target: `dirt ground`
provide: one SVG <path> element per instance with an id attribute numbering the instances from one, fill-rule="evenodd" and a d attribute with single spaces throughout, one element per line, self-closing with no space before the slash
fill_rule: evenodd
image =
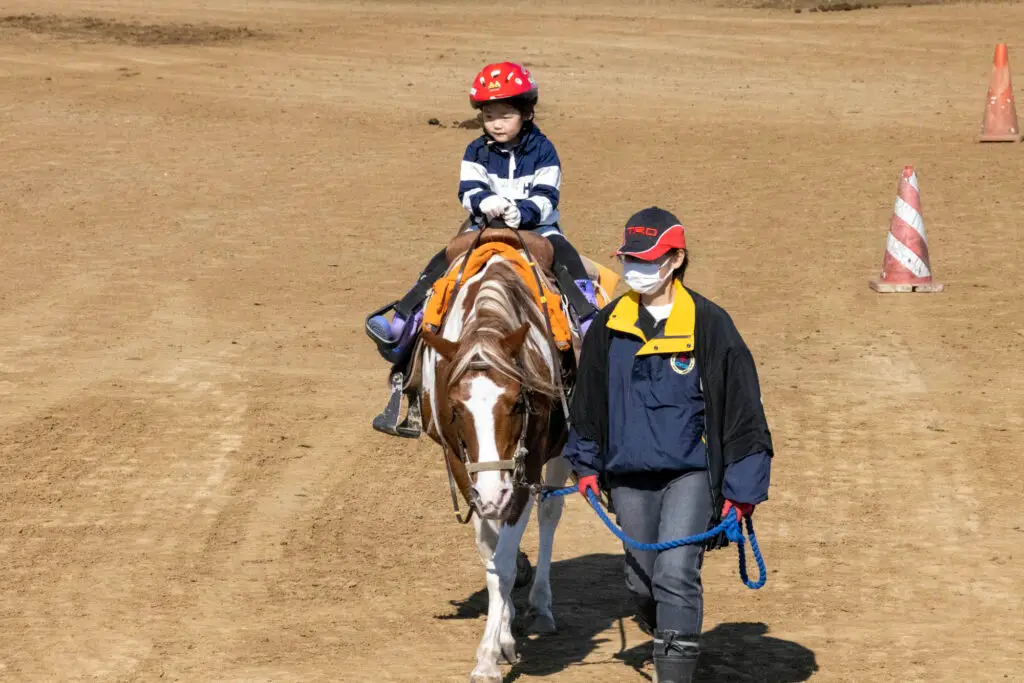
<path id="1" fill-rule="evenodd" d="M 976 144 L 994 45 L 1024 23 L 1021 4 L 963 5 L 820 13 L 606 0 L 494 6 L 314 0 L 8 0 L 0 26 L 0 273 L 0 679 L 14 681 L 466 681 L 484 624 L 484 580 L 469 529 L 454 524 L 440 453 L 431 443 L 390 440 L 368 427 L 384 398 L 386 369 L 361 329 L 365 313 L 402 293 L 464 215 L 456 199 L 458 161 L 473 133 L 450 125 L 471 115 L 465 90 L 476 69 L 495 58 L 524 59 L 542 84 L 540 126 L 557 144 L 564 167 L 563 210 L 565 230 L 583 252 L 606 263 L 628 214 L 653 202 L 674 210 L 690 228 L 690 285 L 728 308 L 755 353 L 777 451 L 770 499 L 756 516 L 771 577 L 757 593 L 738 583 L 733 548 L 707 556 L 704 681 L 1024 681 L 1024 521 L 1020 442 L 1024 417 L 1021 194 L 1024 146 Z M 525 643 L 509 681 L 640 682 L 651 674 L 622 582 L 621 549 L 581 500 L 570 499 L 557 538 L 553 583 L 559 635 Z M 945 293 L 879 296 L 866 285 L 878 272 L 899 174 L 906 163 L 917 167 L 934 271 Z M 1010 44 L 1011 63 L 1024 70 L 1024 45 Z M 535 554 L 536 526 L 532 523 L 523 547 Z"/>

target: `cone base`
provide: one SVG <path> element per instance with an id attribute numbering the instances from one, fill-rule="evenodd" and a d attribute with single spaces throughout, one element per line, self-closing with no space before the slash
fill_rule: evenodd
<path id="1" fill-rule="evenodd" d="M 932 282 L 915 284 L 905 284 L 886 282 L 875 280 L 870 280 L 869 285 L 872 290 L 881 293 L 933 293 L 943 291 L 944 285 L 936 282 Z"/>
<path id="2" fill-rule="evenodd" d="M 1010 142 L 1017 143 L 1021 142 L 1024 137 L 1019 132 L 1018 134 L 996 135 L 981 135 L 978 139 L 979 142 Z"/>

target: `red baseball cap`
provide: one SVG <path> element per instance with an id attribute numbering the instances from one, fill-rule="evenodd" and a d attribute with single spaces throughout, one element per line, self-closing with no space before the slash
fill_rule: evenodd
<path id="1" fill-rule="evenodd" d="M 642 260 L 655 261 L 672 249 L 686 249 L 684 228 L 676 216 L 665 210 L 654 206 L 642 210 L 633 215 L 627 222 L 624 232 L 623 244 L 615 254 L 617 257 L 625 255 Z"/>

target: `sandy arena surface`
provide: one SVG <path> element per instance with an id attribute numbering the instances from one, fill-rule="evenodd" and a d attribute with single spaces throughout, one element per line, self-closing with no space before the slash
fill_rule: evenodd
<path id="1" fill-rule="evenodd" d="M 364 314 L 400 294 L 464 216 L 456 197 L 459 158 L 474 133 L 451 125 L 468 117 L 467 82 L 487 60 L 524 59 L 542 84 L 539 124 L 559 148 L 564 168 L 563 227 L 581 251 L 608 264 L 627 215 L 654 202 L 673 210 L 690 226 L 691 285 L 729 309 L 757 357 L 776 448 L 771 497 L 756 516 L 770 574 L 763 591 L 741 587 L 732 548 L 707 556 L 705 654 L 698 681 L 1024 681 L 1024 517 L 1021 467 L 1024 234 L 1021 230 L 1024 146 L 976 144 L 995 42 L 1020 37 L 1024 5 L 974 4 L 816 13 L 665 2 L 509 4 L 503 16 L 484 5 L 312 0 L 7 0 L 0 23 L 0 230 L 0 679 L 7 681 L 467 681 L 484 623 L 484 580 L 469 529 L 454 524 L 440 452 L 430 443 L 388 439 L 368 427 L 385 397 L 385 367 L 361 329 Z M 524 643 L 508 681 L 641 682 L 651 674 L 622 580 L 620 547 L 581 500 L 573 498 L 557 533 L 553 579 L 558 636 Z M 899 175 L 905 163 L 917 167 L 934 271 L 945 293 L 879 296 L 866 285 L 878 272 Z M 1024 84 L 1024 43 L 1010 43 L 1011 60 Z M 532 522 L 523 547 L 535 554 L 537 526 Z"/>

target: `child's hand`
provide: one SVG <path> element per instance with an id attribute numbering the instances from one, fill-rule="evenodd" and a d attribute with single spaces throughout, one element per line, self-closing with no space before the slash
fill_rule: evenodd
<path id="1" fill-rule="evenodd" d="M 494 219 L 504 214 L 509 204 L 508 200 L 497 195 L 493 195 L 481 200 L 479 205 L 480 211 L 489 219 Z"/>
<path id="2" fill-rule="evenodd" d="M 517 205 L 513 202 L 509 202 L 507 207 L 502 214 L 503 219 L 506 225 L 511 228 L 516 229 L 519 227 L 521 220 L 521 215 Z"/>

